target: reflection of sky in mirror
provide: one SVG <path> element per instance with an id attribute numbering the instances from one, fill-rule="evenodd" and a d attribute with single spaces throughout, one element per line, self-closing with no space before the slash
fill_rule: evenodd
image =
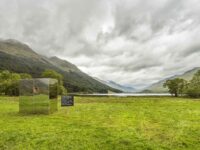
<path id="1" fill-rule="evenodd" d="M 49 80 L 48 78 L 37 78 L 33 81 L 39 82 L 37 83 L 41 83 L 48 86 L 50 81 Z"/>

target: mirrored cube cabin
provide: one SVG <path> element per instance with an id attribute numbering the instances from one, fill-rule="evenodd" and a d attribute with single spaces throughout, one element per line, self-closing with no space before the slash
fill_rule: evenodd
<path id="1" fill-rule="evenodd" d="M 46 78 L 38 78 L 34 79 L 26 79 L 20 80 L 20 84 L 19 91 L 20 89 L 19 106 L 19 111 L 20 113 L 29 114 L 49 114 L 54 112 L 58 110 L 57 106 L 58 88 L 58 83 L 56 79 Z"/>

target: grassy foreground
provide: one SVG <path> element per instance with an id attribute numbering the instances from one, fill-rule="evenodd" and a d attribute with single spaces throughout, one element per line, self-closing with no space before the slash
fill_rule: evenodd
<path id="1" fill-rule="evenodd" d="M 74 150 L 93 150 L 97 149 L 102 150 L 124 150 L 128 149 L 133 150 L 151 150 L 163 149 L 182 150 L 187 149 L 196 150 L 200 149 L 200 100 L 194 100 L 182 98 L 160 97 L 132 97 L 128 98 L 108 97 L 75 97 L 75 107 L 58 107 L 58 112 L 50 115 L 22 115 L 18 113 L 18 98 L 4 97 L 0 97 L 0 149 L 19 150 L 59 149 Z"/>

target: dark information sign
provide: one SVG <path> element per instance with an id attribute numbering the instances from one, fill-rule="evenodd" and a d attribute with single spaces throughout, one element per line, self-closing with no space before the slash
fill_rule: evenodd
<path id="1" fill-rule="evenodd" d="M 74 96 L 62 96 L 61 99 L 61 106 L 73 106 L 74 104 Z"/>

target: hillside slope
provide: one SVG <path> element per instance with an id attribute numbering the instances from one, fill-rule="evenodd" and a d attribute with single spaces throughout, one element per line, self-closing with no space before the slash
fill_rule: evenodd
<path id="1" fill-rule="evenodd" d="M 193 68 L 193 69 L 186 72 L 180 75 L 176 75 L 166 79 L 160 81 L 154 84 L 153 84 L 144 90 L 143 92 L 147 92 L 158 93 L 163 93 L 168 92 L 168 89 L 163 87 L 163 83 L 167 80 L 169 79 L 180 78 L 184 79 L 188 81 L 192 79 L 193 75 L 199 70 L 200 70 L 200 67 L 195 67 L 197 68 Z"/>
<path id="2" fill-rule="evenodd" d="M 27 45 L 18 41 L 14 40 L 1 40 L 0 43 L 0 70 L 8 70 L 19 73 L 28 73 L 32 75 L 34 77 L 40 77 L 42 72 L 46 69 L 52 69 L 60 73 L 64 76 L 64 86 L 67 88 L 69 92 L 91 92 L 89 93 L 96 92 L 105 93 L 109 90 L 116 91 L 114 92 L 119 92 L 119 90 L 114 89 L 97 81 L 80 70 L 74 65 L 65 60 L 60 59 L 56 57 L 48 58 L 45 57 L 40 55 L 35 52 Z"/>

